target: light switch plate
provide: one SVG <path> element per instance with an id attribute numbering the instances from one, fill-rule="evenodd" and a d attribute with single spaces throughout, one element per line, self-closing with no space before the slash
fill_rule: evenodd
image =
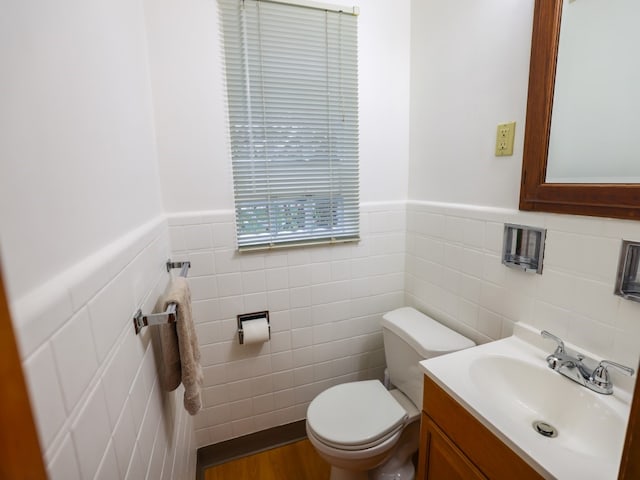
<path id="1" fill-rule="evenodd" d="M 497 128 L 495 156 L 509 156 L 513 155 L 513 150 L 516 122 L 508 122 L 510 123 L 499 124 Z"/>

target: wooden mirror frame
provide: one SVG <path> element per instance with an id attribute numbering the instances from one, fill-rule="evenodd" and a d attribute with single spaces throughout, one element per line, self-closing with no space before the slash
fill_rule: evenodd
<path id="1" fill-rule="evenodd" d="M 535 0 L 533 28 L 523 161 L 519 209 L 523 210 L 640 220 L 640 184 L 586 184 L 546 183 L 546 173 L 553 101 L 561 17 L 563 0 Z"/>

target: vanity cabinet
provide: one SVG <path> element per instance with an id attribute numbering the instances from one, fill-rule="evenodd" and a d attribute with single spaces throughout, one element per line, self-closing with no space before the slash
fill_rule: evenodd
<path id="1" fill-rule="evenodd" d="M 430 378 L 424 376 L 424 393 L 417 480 L 475 480 L 479 479 L 500 480 L 539 480 L 543 478 L 530 466 Z"/>
<path id="2" fill-rule="evenodd" d="M 480 479 L 485 480 L 487 479 L 464 454 L 437 426 L 423 411 L 422 416 L 422 435 L 424 450 L 427 454 L 425 460 L 424 473 L 419 479 L 442 479 L 453 480 Z"/>

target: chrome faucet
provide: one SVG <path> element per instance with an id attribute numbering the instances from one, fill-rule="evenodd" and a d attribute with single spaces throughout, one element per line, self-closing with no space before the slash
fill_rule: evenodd
<path id="1" fill-rule="evenodd" d="M 611 361 L 603 360 L 598 363 L 594 360 L 579 353 L 571 351 L 565 347 L 563 340 L 547 331 L 543 330 L 541 336 L 555 341 L 557 345 L 556 350 L 551 354 L 546 357 L 547 365 L 552 369 L 574 381 L 598 393 L 608 395 L 613 393 L 613 385 L 609 375 L 608 368 L 612 367 L 627 375 L 633 375 L 635 371 L 631 368 Z"/>

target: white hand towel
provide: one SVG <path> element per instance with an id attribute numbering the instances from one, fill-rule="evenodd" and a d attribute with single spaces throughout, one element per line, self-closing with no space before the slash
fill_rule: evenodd
<path id="1" fill-rule="evenodd" d="M 190 289 L 186 277 L 175 277 L 172 282 L 169 292 L 165 297 L 164 304 L 165 311 L 169 303 L 176 303 L 177 323 L 160 325 L 160 334 L 162 349 L 162 360 L 161 379 L 163 388 L 167 391 L 175 390 L 182 381 L 184 388 L 184 406 L 189 414 L 194 415 L 201 409 L 201 387 L 203 383 L 203 375 L 200 363 L 200 353 L 192 314 Z"/>

